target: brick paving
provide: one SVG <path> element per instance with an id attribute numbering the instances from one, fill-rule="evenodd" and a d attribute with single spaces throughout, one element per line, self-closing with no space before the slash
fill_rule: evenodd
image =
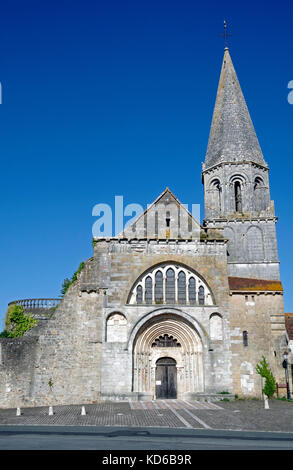
<path id="1" fill-rule="evenodd" d="M 101 402 L 96 404 L 53 406 L 54 416 L 48 416 L 49 407 L 21 408 L 21 416 L 16 416 L 16 409 L 0 409 L 0 425 L 49 425 L 72 426 L 114 426 L 137 427 L 157 427 L 225 430 L 272 431 L 293 432 L 293 403 L 276 400 L 270 400 L 270 410 L 265 410 L 262 400 L 238 400 L 227 402 L 219 402 L 215 403 L 178 400 L 159 400 L 150 402 Z M 86 408 L 86 415 L 82 417 L 81 412 L 82 405 Z"/>

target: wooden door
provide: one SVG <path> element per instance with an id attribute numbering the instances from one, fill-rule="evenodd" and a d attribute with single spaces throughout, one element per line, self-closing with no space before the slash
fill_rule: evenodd
<path id="1" fill-rule="evenodd" d="M 166 357 L 159 359 L 156 363 L 156 398 L 159 399 L 177 398 L 177 375 L 176 362 L 174 359 Z"/>

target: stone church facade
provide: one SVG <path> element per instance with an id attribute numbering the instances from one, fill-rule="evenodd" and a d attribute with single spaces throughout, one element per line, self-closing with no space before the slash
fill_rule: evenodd
<path id="1" fill-rule="evenodd" d="M 39 325 L 20 338 L 1 338 L 0 343 L 0 407 L 10 407 L 34 405 L 92 403 L 102 400 L 152 400 L 157 398 L 218 399 L 222 391 L 247 397 L 261 397 L 261 378 L 255 373 L 255 367 L 264 354 L 278 382 L 284 382 L 283 352 L 286 348 L 285 320 L 275 226 L 277 221 L 270 195 L 268 171 L 229 53 L 226 47 L 221 73 L 205 162 L 202 171 L 205 200 L 205 218 L 202 225 L 190 214 L 168 188 L 164 191 L 138 220 L 116 237 L 94 239 L 93 257 L 86 261 L 77 279 L 69 288 L 58 307 L 40 316 Z"/>

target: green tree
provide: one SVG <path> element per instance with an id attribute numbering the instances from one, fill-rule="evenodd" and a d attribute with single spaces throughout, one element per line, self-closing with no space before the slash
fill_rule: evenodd
<path id="1" fill-rule="evenodd" d="M 274 394 L 276 390 L 276 382 L 274 377 L 265 357 L 266 356 L 262 356 L 262 360 L 256 365 L 256 371 L 261 377 L 265 378 L 265 384 L 263 390 L 262 390 L 264 394 L 265 395 L 269 398 L 271 398 Z"/>

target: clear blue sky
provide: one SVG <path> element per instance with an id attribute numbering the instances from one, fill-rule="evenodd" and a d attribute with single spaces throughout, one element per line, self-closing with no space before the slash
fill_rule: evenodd
<path id="1" fill-rule="evenodd" d="M 177 0 L 31 1 L 15 1 L 1 4 L 0 23 L 0 78 L 3 96 L 0 107 L 1 207 L 1 223 L 0 318 L 4 317 L 7 303 L 13 299 L 41 297 L 58 297 L 63 279 L 71 276 L 81 261 L 92 257 L 92 207 L 101 202 L 113 204 L 115 195 L 123 195 L 126 203 L 150 204 L 167 185 L 184 204 L 203 203 L 203 189 L 201 181 L 201 163 L 204 159 L 224 49 L 221 35 L 225 17 L 232 35 L 229 41 L 230 52 L 270 171 L 271 196 L 274 200 L 279 218 L 277 229 L 282 281 L 285 289 L 285 310 L 293 312 L 291 266 L 293 262 L 292 237 L 292 180 L 293 170 L 292 147 L 293 107 L 287 100 L 289 80 L 293 80 L 292 2 L 281 0 L 277 2 L 257 1 L 219 1 L 199 2 L 188 0 Z"/>

